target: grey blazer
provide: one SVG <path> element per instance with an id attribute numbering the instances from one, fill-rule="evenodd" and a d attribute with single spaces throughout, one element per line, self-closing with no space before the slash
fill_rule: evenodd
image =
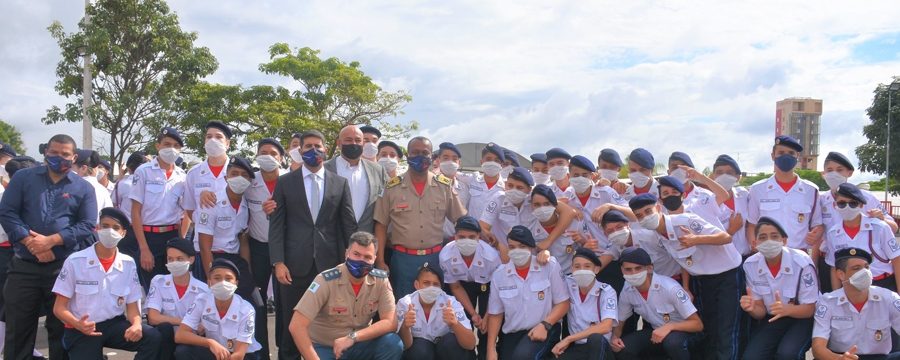
<path id="1" fill-rule="evenodd" d="M 387 173 L 380 164 L 364 159 L 360 159 L 367 177 L 369 188 L 368 201 L 365 210 L 358 220 L 359 230 L 374 233 L 374 211 L 375 203 L 389 179 Z M 325 169 L 337 174 L 336 166 L 337 156 L 324 163 Z"/>

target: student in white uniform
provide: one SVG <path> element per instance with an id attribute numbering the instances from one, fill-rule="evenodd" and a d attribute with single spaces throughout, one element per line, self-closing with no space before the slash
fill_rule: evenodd
<path id="1" fill-rule="evenodd" d="M 212 360 L 216 359 L 249 360 L 257 359 L 256 353 L 261 347 L 254 338 L 254 306 L 235 294 L 241 274 L 236 265 L 225 259 L 216 259 L 211 265 L 209 278 L 210 294 L 203 294 L 190 306 L 175 335 L 176 347 L 175 360 Z M 201 328 L 204 335 L 197 335 Z"/>
<path id="2" fill-rule="evenodd" d="M 557 358 L 567 360 L 582 360 L 613 359 L 613 353 L 609 341 L 613 328 L 618 324 L 617 292 L 609 285 L 596 280 L 601 264 L 600 260 L 593 251 L 580 247 L 575 253 L 573 264 L 573 273 L 565 278 L 570 298 L 570 307 L 566 317 L 569 335 L 563 338 L 551 351 Z"/>
<path id="3" fill-rule="evenodd" d="M 588 241 L 589 237 L 584 230 L 585 226 L 581 220 L 576 220 L 574 213 L 568 205 L 557 200 L 554 190 L 545 185 L 537 185 L 532 191 L 529 197 L 530 205 L 534 219 L 525 223 L 533 235 L 539 252 L 549 251 L 549 254 L 555 258 L 564 274 L 571 273 L 572 258 L 576 249 L 585 246 L 590 246 L 592 251 L 597 251 L 601 250 L 593 239 Z M 554 235 L 562 233 L 559 237 Z M 522 174 L 528 175 L 523 170 Z M 501 256 L 506 255 L 501 252 Z"/>
<path id="4" fill-rule="evenodd" d="M 611 210 L 604 215 L 601 221 L 604 231 L 608 233 L 608 237 L 612 238 L 618 243 L 624 240 L 615 240 L 617 237 L 625 237 L 627 246 L 624 248 L 637 247 L 642 248 L 650 255 L 654 268 L 654 273 L 666 276 L 672 278 L 680 283 L 682 279 L 682 269 L 680 265 L 667 250 L 663 243 L 663 239 L 658 234 L 655 229 L 651 230 L 645 229 L 638 223 L 629 218 L 623 213 L 616 210 Z M 604 255 L 600 255 L 600 259 L 604 262 Z"/>
<path id="5" fill-rule="evenodd" d="M 650 257 L 642 248 L 629 248 L 624 251 L 621 258 L 622 270 L 627 282 L 619 298 L 618 304 L 619 312 L 618 317 L 619 325 L 615 328 L 611 343 L 611 347 L 616 354 L 616 358 L 621 360 L 644 359 L 651 355 L 662 355 L 674 360 L 686 360 L 693 359 L 691 350 L 700 332 L 704 330 L 703 324 L 687 293 L 674 279 L 654 273 Z M 634 314 L 639 315 L 651 326 L 636 332 L 622 336 L 624 323 Z M 698 353 L 695 358 L 701 358 Z"/>
<path id="6" fill-rule="evenodd" d="M 293 133 L 288 147 L 288 157 L 290 160 L 289 171 L 293 171 L 298 169 L 303 165 L 302 156 L 300 152 L 302 132 Z"/>
<path id="7" fill-rule="evenodd" d="M 150 161 L 144 151 L 135 151 L 127 158 L 125 169 L 126 173 L 116 182 L 111 193 L 114 206 L 126 214 L 131 220 L 131 212 L 132 202 L 130 195 L 134 179 L 134 175 L 138 167 Z M 129 232 L 129 236 L 134 235 Z"/>
<path id="8" fill-rule="evenodd" d="M 520 164 L 518 160 L 518 154 L 515 152 L 507 148 L 503 149 L 504 156 L 504 160 L 502 164 L 501 173 L 501 178 L 505 180 L 515 167 L 520 167 Z"/>
<path id="9" fill-rule="evenodd" d="M 548 172 L 553 183 L 550 186 L 557 198 L 564 202 L 569 200 L 564 195 L 565 191 L 569 188 L 570 184 L 569 177 L 569 162 L 572 157 L 568 152 L 560 148 L 552 148 L 545 153 L 547 160 Z"/>
<path id="10" fill-rule="evenodd" d="M 866 250 L 855 248 L 844 248 L 836 252 L 835 270 L 843 286 L 835 291 L 821 295 L 817 303 L 814 315 L 815 324 L 812 335 L 812 354 L 817 359 L 896 359 L 898 354 L 891 354 L 892 345 L 891 334 L 900 331 L 900 296 L 896 293 L 880 287 L 872 285 L 872 275 L 869 269 L 872 257 Z"/>
<path id="11" fill-rule="evenodd" d="M 388 174 L 388 178 L 392 179 L 400 174 L 398 172 L 399 161 L 403 159 L 404 155 L 403 150 L 395 142 L 386 140 L 378 143 L 378 150 L 377 161 L 385 170 Z"/>
<path id="12" fill-rule="evenodd" d="M 743 356 L 745 360 L 767 359 L 790 360 L 803 360 L 809 348 L 813 325 L 812 316 L 819 296 L 816 272 L 811 259 L 806 252 L 787 247 L 787 233 L 774 219 L 762 217 L 757 221 L 755 247 L 758 252 L 747 259 L 743 266 L 747 285 L 747 294 L 740 298 L 741 308 L 754 319 L 759 321 L 751 336 Z"/>
<path id="13" fill-rule="evenodd" d="M 745 225 L 748 214 L 749 192 L 745 187 L 737 185 L 742 177 L 742 173 L 736 161 L 728 155 L 723 154 L 718 156 L 713 166 L 713 172 L 710 177 L 729 192 L 729 197 L 719 207 L 720 222 L 726 227 L 726 231 L 732 236 L 732 243 L 745 260 L 752 252 L 746 232 Z"/>
<path id="14" fill-rule="evenodd" d="M 530 155 L 531 163 L 531 167 L 530 172 L 533 178 L 536 185 L 538 184 L 551 185 L 551 179 L 549 173 L 549 168 L 547 162 L 547 158 L 545 153 L 536 153 Z"/>
<path id="15" fill-rule="evenodd" d="M 843 220 L 840 224 L 834 226 L 827 231 L 823 248 L 826 262 L 829 266 L 834 266 L 835 260 L 834 252 L 846 248 L 859 248 L 864 249 L 875 259 L 871 264 L 874 284 L 892 291 L 897 291 L 900 279 L 895 275 L 900 269 L 900 247 L 891 228 L 885 222 L 878 219 L 869 217 L 862 212 L 867 200 L 861 190 L 853 184 L 847 183 L 841 183 L 836 192 L 832 210 Z M 836 271 L 831 269 L 831 282 L 832 288 L 837 289 L 842 285 L 836 275 Z"/>
<path id="16" fill-rule="evenodd" d="M 152 280 L 146 300 L 147 322 L 156 328 L 161 336 L 159 359 L 164 360 L 173 359 L 175 347 L 175 332 L 189 309 L 200 296 L 210 293 L 208 286 L 191 275 L 190 268 L 195 262 L 196 255 L 192 241 L 176 237 L 168 241 L 166 245 L 167 260 L 166 267 L 170 274 L 163 274 L 155 276 Z"/>
<path id="17" fill-rule="evenodd" d="M 636 148 L 629 154 L 628 161 L 629 178 L 632 184 L 626 190 L 623 196 L 627 201 L 638 195 L 646 193 L 650 193 L 657 197 L 658 193 L 658 187 L 653 175 L 655 164 L 655 160 L 650 152 L 642 148 Z"/>
<path id="18" fill-rule="evenodd" d="M 668 161 L 668 169 L 669 175 L 681 181 L 683 185 L 682 202 L 687 212 L 696 214 L 711 224 L 723 230 L 728 230 L 720 220 L 720 207 L 730 196 L 726 189 L 702 173 L 696 170 L 690 157 L 685 153 L 677 151 L 671 154 Z M 702 186 L 695 186 L 695 183 Z"/>
<path id="19" fill-rule="evenodd" d="M 114 207 L 112 202 L 111 195 L 108 189 L 99 183 L 96 176 L 96 169 L 99 165 L 100 159 L 99 155 L 96 151 L 84 149 L 75 150 L 77 157 L 74 162 L 73 170 L 94 187 L 98 208 L 98 214 L 101 209 L 109 207 Z"/>
<path id="20" fill-rule="evenodd" d="M 374 162 L 376 161 L 376 157 L 378 153 L 378 149 L 379 141 L 383 134 L 376 128 L 370 125 L 364 125 L 359 127 L 359 129 L 363 134 L 363 149 L 361 157 L 364 159 Z"/>
<path id="21" fill-rule="evenodd" d="M 619 173 L 624 164 L 624 163 L 616 150 L 608 148 L 602 149 L 598 157 L 597 167 L 599 177 L 597 180 L 597 184 L 601 186 L 609 186 L 613 188 L 618 195 L 624 195 L 629 185 L 619 181 Z"/>
<path id="22" fill-rule="evenodd" d="M 536 244 L 530 230 L 518 224 L 508 233 L 510 262 L 502 265 L 493 273 L 491 284 L 491 293 L 488 307 L 487 354 L 486 358 L 490 360 L 505 359 L 538 359 L 548 353 L 559 336 L 560 330 L 558 323 L 569 310 L 569 295 L 558 263 L 552 257 L 546 265 L 539 265 L 532 253 Z"/>
<path id="23" fill-rule="evenodd" d="M 226 169 L 229 159 L 227 152 L 231 144 L 232 131 L 228 126 L 219 121 L 211 121 L 206 124 L 204 148 L 208 159 L 191 168 L 186 174 L 184 196 L 182 206 L 195 225 L 200 221 L 196 210 L 213 208 L 217 203 L 216 193 L 226 190 Z M 194 271 L 198 278 L 204 278 L 202 271 L 205 267 L 197 266 Z M 199 243 L 196 235 L 191 237 L 195 244 L 195 249 L 199 251 Z"/>
<path id="24" fill-rule="evenodd" d="M 403 359 L 413 360 L 426 359 L 448 360 L 473 359 L 476 338 L 462 305 L 452 296 L 445 293 L 441 288 L 443 282 L 439 271 L 427 263 L 419 269 L 414 285 L 416 291 L 398 300 L 396 313 L 399 333 L 404 345 Z"/>
<path id="25" fill-rule="evenodd" d="M 436 161 L 439 167 L 439 173 L 452 180 L 451 187 L 457 191 L 464 207 L 468 207 L 467 200 L 468 182 L 472 180 L 473 176 L 465 173 L 459 172 L 461 157 L 461 152 L 454 144 L 447 142 L 439 144 Z M 455 232 L 454 225 L 451 221 L 444 219 L 444 235 L 446 240 L 452 240 L 453 236 Z"/>
<path id="26" fill-rule="evenodd" d="M 110 179 L 112 172 L 112 166 L 109 161 L 102 159 L 100 160 L 99 165 L 96 169 L 96 176 L 99 184 L 106 188 L 111 195 L 114 188 L 114 182 L 110 181 Z"/>
<path id="27" fill-rule="evenodd" d="M 503 148 L 496 144 L 492 143 L 488 143 L 481 151 L 481 165 L 482 175 L 477 175 L 472 179 L 465 181 L 467 187 L 467 191 L 460 194 L 460 200 L 467 208 L 467 213 L 477 217 L 484 212 L 488 204 L 495 194 L 502 192 L 505 187 L 504 181 L 500 176 L 500 172 L 504 159 Z"/>
<path id="28" fill-rule="evenodd" d="M 112 207 L 101 209 L 97 228 L 98 242 L 87 248 L 72 254 L 65 261 L 52 290 L 57 296 L 52 312 L 67 326 L 62 341 L 70 359 L 102 359 L 104 347 L 136 352 L 135 359 L 157 359 L 161 337 L 154 327 L 142 324 L 139 302 L 143 293 L 137 278 L 136 265 L 131 257 L 117 251 L 118 242 L 125 236 L 130 224 L 124 213 Z"/>

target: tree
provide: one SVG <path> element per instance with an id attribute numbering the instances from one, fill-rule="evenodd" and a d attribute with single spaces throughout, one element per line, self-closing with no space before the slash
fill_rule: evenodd
<path id="1" fill-rule="evenodd" d="M 173 114 L 180 101 L 201 78 L 214 72 L 219 64 L 206 47 L 193 47 L 198 34 L 182 31 L 177 17 L 163 0 L 98 0 L 86 9 L 91 18 L 90 23 L 79 22 L 79 32 L 67 34 L 59 22 L 54 22 L 48 29 L 61 50 L 62 60 L 58 63 L 56 72 L 58 79 L 55 89 L 61 95 L 71 100 L 64 109 L 54 106 L 49 109 L 43 122 L 49 124 L 65 121 L 82 122 L 82 66 L 79 53 L 86 51 L 94 56 L 92 71 L 93 81 L 92 106 L 88 112 L 95 128 L 110 135 L 109 154 L 114 161 L 121 164 L 125 154 L 132 149 L 142 147 L 155 139 L 156 130 L 176 120 Z"/>
<path id="2" fill-rule="evenodd" d="M 0 119 L 0 140 L 9 145 L 13 147 L 13 148 L 18 154 L 23 155 L 27 151 L 22 140 L 20 131 L 14 126 Z"/>
<path id="3" fill-rule="evenodd" d="M 900 119 L 900 111 L 898 111 L 900 99 L 895 92 L 891 102 L 891 109 L 888 109 L 889 84 L 880 84 L 875 88 L 872 104 L 866 111 L 871 123 L 863 127 L 863 133 L 869 141 L 855 149 L 859 162 L 859 169 L 871 173 L 885 175 L 885 164 L 886 143 L 889 136 L 892 146 L 890 164 L 890 174 L 886 174 L 890 181 L 890 193 L 895 194 L 900 193 L 900 185 L 898 181 L 900 177 L 900 143 L 897 143 L 900 139 L 897 135 L 900 131 L 900 123 L 896 122 Z M 891 134 L 887 134 L 887 119 L 889 110 L 892 118 Z M 894 76 L 892 81 L 900 81 L 900 76 Z"/>

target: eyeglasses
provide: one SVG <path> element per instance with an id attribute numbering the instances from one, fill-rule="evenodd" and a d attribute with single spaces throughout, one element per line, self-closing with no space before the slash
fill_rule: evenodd
<path id="1" fill-rule="evenodd" d="M 837 207 L 843 209 L 847 207 L 849 205 L 850 208 L 854 208 L 854 209 L 860 206 L 860 203 L 855 201 L 845 202 L 847 201 L 839 201 L 835 203 Z"/>

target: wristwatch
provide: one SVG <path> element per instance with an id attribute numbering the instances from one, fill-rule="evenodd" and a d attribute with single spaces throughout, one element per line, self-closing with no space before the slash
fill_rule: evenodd
<path id="1" fill-rule="evenodd" d="M 354 330 L 348 334 L 348 338 L 354 342 L 354 345 L 357 341 L 357 332 Z"/>
<path id="2" fill-rule="evenodd" d="M 541 321 L 541 324 L 544 326 L 545 330 L 549 332 L 552 327 L 552 326 L 549 322 L 545 321 Z"/>

